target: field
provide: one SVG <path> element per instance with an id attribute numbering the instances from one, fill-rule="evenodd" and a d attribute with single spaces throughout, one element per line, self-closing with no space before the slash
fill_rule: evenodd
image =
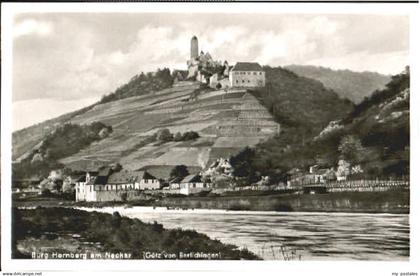
<path id="1" fill-rule="evenodd" d="M 66 122 L 85 124 L 100 121 L 113 127 L 113 132 L 109 137 L 91 145 L 74 155 L 61 159 L 60 162 L 73 169 L 80 169 L 118 162 L 126 168 L 135 170 L 149 166 L 166 168 L 172 166 L 184 164 L 190 167 L 204 168 L 219 157 L 228 157 L 246 146 L 253 146 L 262 140 L 276 134 L 277 126 L 265 108 L 251 95 L 245 90 L 212 91 L 204 90 L 195 98 L 191 98 L 192 94 L 201 84 L 193 82 L 182 82 L 171 88 L 146 95 L 128 98 L 103 104 L 98 104 L 87 110 L 67 117 Z M 168 128 L 171 133 L 195 131 L 201 135 L 199 139 L 191 141 L 159 143 L 161 144 L 142 142 L 162 128 Z M 29 148 L 40 142 L 41 134 L 25 143 L 17 143 L 24 140 L 25 135 L 20 135 L 15 142 L 19 153 L 24 154 L 23 148 Z M 17 150 L 15 156 L 19 155 Z"/>

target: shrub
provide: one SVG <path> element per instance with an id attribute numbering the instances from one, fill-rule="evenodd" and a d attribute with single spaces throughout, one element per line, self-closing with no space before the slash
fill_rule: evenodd
<path id="1" fill-rule="evenodd" d="M 182 136 L 182 139 L 183 141 L 194 140 L 198 138 L 199 138 L 199 134 L 197 132 L 193 131 L 187 131 L 189 132 L 185 132 Z"/>
<path id="2" fill-rule="evenodd" d="M 181 141 L 182 141 L 182 137 L 183 138 L 181 133 L 179 132 L 177 132 L 174 137 L 174 141 L 178 141 L 176 142 Z"/>
<path id="3" fill-rule="evenodd" d="M 157 136 L 157 140 L 164 142 L 168 142 L 173 140 L 173 136 L 168 129 L 165 128 L 158 131 Z"/>

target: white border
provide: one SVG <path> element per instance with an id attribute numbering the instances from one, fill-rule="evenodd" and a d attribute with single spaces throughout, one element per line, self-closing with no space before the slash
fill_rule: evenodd
<path id="1" fill-rule="evenodd" d="M 295 4 L 287 3 L 35 3 L 2 3 L 1 18 L 2 79 L 1 94 L 1 175 L 2 191 L 1 195 L 2 229 L 1 237 L 2 251 L 2 270 L 10 272 L 23 271 L 42 271 L 46 272 L 61 271 L 69 273 L 78 271 L 97 272 L 102 274 L 106 272 L 125 271 L 133 275 L 136 271 L 153 272 L 162 271 L 182 273 L 186 271 L 195 271 L 220 272 L 224 274 L 232 272 L 263 273 L 271 272 L 288 275 L 318 275 L 389 275 L 393 272 L 420 272 L 416 265 L 420 261 L 419 250 L 419 189 L 416 184 L 420 178 L 420 173 L 418 169 L 418 145 L 415 141 L 420 138 L 419 117 L 418 110 L 414 107 L 419 105 L 418 82 L 415 77 L 412 77 L 411 96 L 411 208 L 410 220 L 411 228 L 410 253 L 410 260 L 406 262 L 318 261 L 289 262 L 273 261 L 155 261 L 138 260 L 130 261 L 91 260 L 87 261 L 67 260 L 11 260 L 10 236 L 11 176 L 11 106 L 12 76 L 11 72 L 12 60 L 12 36 L 11 29 L 13 16 L 18 13 L 31 12 L 90 12 L 113 13 L 117 12 L 142 13 L 164 12 L 173 13 L 186 13 L 190 12 L 199 13 L 269 13 L 308 14 L 359 14 L 410 15 L 410 57 L 411 75 L 418 76 L 418 62 L 420 58 L 418 52 L 420 46 L 418 33 L 420 24 L 419 4 L 365 4 L 299 3 Z"/>

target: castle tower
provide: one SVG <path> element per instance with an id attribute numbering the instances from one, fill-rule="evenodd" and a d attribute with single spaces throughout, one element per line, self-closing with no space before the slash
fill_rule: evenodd
<path id="1" fill-rule="evenodd" d="M 196 36 L 193 36 L 191 40 L 191 59 L 196 59 L 198 56 L 198 40 Z"/>

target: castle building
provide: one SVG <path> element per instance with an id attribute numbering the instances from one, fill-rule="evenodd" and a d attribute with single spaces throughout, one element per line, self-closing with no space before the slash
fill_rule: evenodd
<path id="1" fill-rule="evenodd" d="M 199 66 L 200 60 L 199 62 L 198 45 L 198 40 L 196 36 L 193 36 L 191 40 L 190 47 L 190 60 L 187 61 L 188 70 L 188 74 L 187 79 L 196 78 L 198 73 L 199 73 Z"/>
<path id="2" fill-rule="evenodd" d="M 226 60 L 223 64 L 218 61 L 214 61 L 209 53 L 199 52 L 198 43 L 198 38 L 194 35 L 191 39 L 190 48 L 190 58 L 187 62 L 188 68 L 188 74 L 187 79 L 199 81 L 208 84 L 210 87 L 215 88 L 219 87 L 225 89 L 229 87 L 242 87 L 244 88 L 265 87 L 265 73 L 262 67 L 258 63 L 252 62 L 238 62 L 231 70 L 231 68 Z"/>
<path id="3" fill-rule="evenodd" d="M 199 52 L 198 44 L 198 40 L 196 36 L 193 36 L 191 40 L 191 50 L 190 48 L 191 54 L 191 60 L 198 58 L 198 50 Z"/>
<path id="4" fill-rule="evenodd" d="M 229 73 L 229 79 L 231 87 L 265 87 L 265 73 L 262 68 L 258 63 L 250 62 L 238 62 L 232 69 Z"/>
<path id="5" fill-rule="evenodd" d="M 115 172 L 110 167 L 106 167 L 100 169 L 96 175 L 93 175 L 87 171 L 86 176 L 79 178 L 76 184 L 76 201 L 122 201 L 122 193 L 133 190 L 141 191 L 148 190 L 156 190 L 161 189 L 161 181 L 146 171 L 135 171 L 123 170 Z"/>

